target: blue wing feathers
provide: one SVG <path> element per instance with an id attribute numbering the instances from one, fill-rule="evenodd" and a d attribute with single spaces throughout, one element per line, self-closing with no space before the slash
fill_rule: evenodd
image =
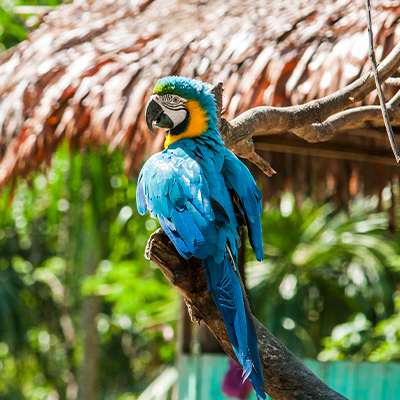
<path id="1" fill-rule="evenodd" d="M 262 233 L 260 215 L 262 212 L 261 193 L 257 187 L 255 180 L 245 165 L 230 151 L 226 149 L 225 154 L 225 162 L 222 171 L 227 183 L 228 188 L 234 190 L 238 195 L 240 203 L 240 207 L 247 222 L 250 242 L 255 252 L 256 256 L 260 262 L 263 258 L 263 250 Z"/>
<path id="2" fill-rule="evenodd" d="M 187 202 L 186 206 L 191 216 L 198 227 L 204 236 L 211 244 L 215 245 L 218 240 L 218 232 L 214 223 L 205 218 L 205 216 L 200 213 L 192 204 L 191 202 Z"/>
<path id="3" fill-rule="evenodd" d="M 170 200 L 175 206 L 175 208 L 179 209 L 183 209 L 184 205 L 185 205 L 186 201 L 183 189 L 182 189 L 180 184 L 174 181 L 168 195 L 170 199 Z"/>
<path id="4" fill-rule="evenodd" d="M 238 276 L 230 262 L 226 249 L 228 245 L 234 257 L 237 258 L 237 249 L 239 245 L 238 226 L 229 190 L 234 190 L 239 198 L 239 208 L 246 220 L 249 232 L 249 238 L 258 259 L 263 257 L 260 216 L 261 210 L 261 195 L 252 176 L 246 167 L 228 150 L 222 147 L 217 151 L 208 146 L 198 144 L 205 140 L 200 135 L 197 145 L 193 140 L 183 139 L 170 145 L 168 149 L 151 157 L 144 166 L 139 177 L 137 191 L 137 204 L 139 212 L 143 214 L 147 208 L 153 216 L 158 216 L 161 226 L 182 256 L 188 258 L 192 256 L 202 259 L 209 286 L 215 302 L 223 317 L 235 353 L 243 368 L 244 379 L 249 378 L 253 385 L 259 399 L 265 399 L 265 394 L 261 388 L 264 384 L 260 359 L 258 354 L 257 339 L 252 320 L 246 309 L 241 284 Z"/>
<path id="5" fill-rule="evenodd" d="M 165 219 L 161 217 L 159 217 L 159 221 L 161 226 L 165 232 L 174 244 L 174 245 L 182 257 L 186 258 L 190 258 L 192 254 L 188 248 L 185 243 L 175 230 L 171 228 L 171 225 L 168 220 Z"/>
<path id="6" fill-rule="evenodd" d="M 181 220 L 185 226 L 192 242 L 193 249 L 192 254 L 196 254 L 197 257 L 203 259 L 207 254 L 203 252 L 203 248 L 207 241 L 197 225 L 189 211 L 186 209 L 180 212 L 175 210 L 173 213 L 173 217 L 172 221 L 174 222 L 181 218 Z M 176 230 L 180 231 L 180 230 L 177 224 L 175 224 L 178 229 Z"/>

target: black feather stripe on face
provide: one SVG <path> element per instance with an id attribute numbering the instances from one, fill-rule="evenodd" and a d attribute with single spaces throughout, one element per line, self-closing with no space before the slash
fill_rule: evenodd
<path id="1" fill-rule="evenodd" d="M 162 103 L 162 105 L 171 110 L 177 110 L 184 109 L 184 105 L 187 101 L 187 100 L 177 95 L 169 94 L 164 94 L 166 95 L 162 95 L 160 99 Z"/>

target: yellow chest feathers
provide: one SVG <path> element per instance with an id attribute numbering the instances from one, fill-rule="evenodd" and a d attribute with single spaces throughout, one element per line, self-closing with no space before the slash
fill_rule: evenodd
<path id="1" fill-rule="evenodd" d="M 188 111 L 189 115 L 189 122 L 186 130 L 178 135 L 173 135 L 167 134 L 165 140 L 164 147 L 167 148 L 171 144 L 181 139 L 186 138 L 192 138 L 200 135 L 206 131 L 208 126 L 207 122 L 206 111 L 202 108 L 197 100 L 188 100 L 185 106 Z"/>

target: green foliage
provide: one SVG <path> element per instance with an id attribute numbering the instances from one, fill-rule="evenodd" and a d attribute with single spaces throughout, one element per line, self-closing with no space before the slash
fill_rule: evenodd
<path id="1" fill-rule="evenodd" d="M 143 262 L 131 260 L 129 261 L 124 261 L 114 264 L 107 260 L 102 260 L 96 274 L 85 279 L 82 286 L 82 291 L 85 295 L 92 294 L 103 296 L 105 300 L 114 304 L 113 312 L 117 314 L 128 314 L 135 317 L 135 321 L 139 327 L 144 328 L 162 323 L 176 321 L 176 316 L 177 306 L 173 288 L 167 290 L 160 271 L 153 264 L 147 265 Z"/>
<path id="2" fill-rule="evenodd" d="M 26 39 L 28 31 L 27 25 L 31 28 L 36 27 L 39 23 L 39 19 L 33 14 L 18 15 L 14 13 L 14 8 L 18 6 L 52 6 L 54 7 L 62 3 L 58 0 L 0 0 L 0 53 L 5 50 L 16 45 L 20 42 Z"/>
<path id="3" fill-rule="evenodd" d="M 17 16 L 13 14 L 13 9 L 16 4 L 12 1 L 8 0 L 2 0 L 0 3 L 0 52 L 4 51 L 4 50 L 14 46 L 26 38 L 26 30 L 24 27 L 22 19 Z"/>
<path id="4" fill-rule="evenodd" d="M 12 196 L 9 188 L 0 198 L 0 397 L 6 399 L 25 399 L 50 398 L 54 394 L 66 400 L 66 393 L 77 380 L 83 361 L 83 347 L 85 332 L 82 307 L 86 298 L 94 296 L 101 301 L 95 320 L 100 348 L 99 363 L 99 398 L 131 397 L 143 390 L 163 365 L 174 359 L 178 299 L 176 290 L 167 283 L 159 270 L 144 259 L 143 253 L 149 234 L 157 228 L 157 223 L 147 216 L 138 215 L 135 204 L 135 183 L 128 180 L 122 170 L 123 154 L 116 152 L 111 155 L 102 149 L 71 154 L 65 144 L 57 153 L 48 172 L 33 175 L 28 182 L 19 182 Z M 277 336 L 299 355 L 327 359 L 349 357 L 380 360 L 399 359 L 399 311 L 394 312 L 393 294 L 399 281 L 399 259 L 394 240 L 387 239 L 387 213 L 376 213 L 376 200 L 359 199 L 351 204 L 348 211 L 336 211 L 330 202 L 317 206 L 307 201 L 301 209 L 295 209 L 292 195 L 286 193 L 279 206 L 269 205 L 262 217 L 266 261 L 256 263 L 252 252 L 248 251 L 247 279 L 253 311 Z M 330 335 L 333 329 L 332 336 L 321 344 L 321 339 Z"/>
<path id="5" fill-rule="evenodd" d="M 398 293 L 395 299 L 396 308 L 395 313 L 388 318 L 381 321 L 375 326 L 367 319 L 364 314 L 358 314 L 350 319 L 350 321 L 335 327 L 330 336 L 322 340 L 325 348 L 317 357 L 323 361 L 332 360 L 338 360 L 350 358 L 356 361 L 368 360 L 374 362 L 400 361 L 400 296 Z"/>
<path id="6" fill-rule="evenodd" d="M 6 399 L 66 398 L 66 393 L 77 380 L 83 361 L 83 347 L 85 332 L 82 308 L 84 300 L 93 295 L 101 301 L 96 317 L 97 332 L 100 346 L 98 379 L 100 398 L 133 398 L 144 389 L 164 364 L 174 359 L 178 296 L 176 290 L 167 283 L 159 270 L 144 259 L 143 253 L 149 234 L 157 228 L 157 223 L 147 216 L 138 215 L 135 204 L 136 184 L 128 180 L 122 171 L 123 155 L 117 152 L 110 155 L 103 148 L 70 155 L 66 144 L 57 152 L 48 173 L 33 175 L 28 182 L 19 182 L 12 196 L 9 188 L 0 199 L 0 397 Z M 351 204 L 348 211 L 336 211 L 330 202 L 317 206 L 307 201 L 301 209 L 295 209 L 292 195 L 286 193 L 279 206 L 269 205 L 262 217 L 266 261 L 255 263 L 253 253 L 249 251 L 246 275 L 253 311 L 277 336 L 299 355 L 316 356 L 325 359 L 349 357 L 380 360 L 399 359 L 399 311 L 394 312 L 393 294 L 399 281 L 399 258 L 395 243 L 387 237 L 387 214 L 376 212 L 376 200 L 359 199 Z"/>
<path id="7" fill-rule="evenodd" d="M 101 300 L 96 320 L 99 339 L 101 346 L 99 366 L 99 390 L 105 397 L 127 391 L 137 393 L 144 389 L 162 364 L 173 360 L 175 350 L 174 337 L 178 306 L 177 293 L 166 281 L 161 272 L 144 259 L 143 252 L 149 234 L 158 226 L 148 216 L 138 216 L 135 205 L 136 185 L 127 179 L 122 170 L 123 155 L 115 151 L 111 156 L 103 149 L 70 155 L 68 147 L 64 145 L 55 155 L 51 169 L 45 174 L 34 174 L 28 183 L 21 181 L 12 196 L 9 188 L 2 194 L 0 205 L 0 398 L 25 399 L 51 398 L 50 393 L 57 393 L 60 399 L 65 399 L 68 388 L 77 380 L 79 369 L 83 362 L 84 325 L 82 307 L 85 298 L 94 295 Z"/>
<path id="8" fill-rule="evenodd" d="M 336 211 L 331 203 L 316 206 L 307 201 L 300 210 L 294 208 L 293 195 L 287 194 L 282 198 L 281 207 L 271 206 L 262 216 L 265 251 L 265 259 L 264 263 L 250 262 L 247 269 L 247 283 L 250 289 L 250 299 L 254 312 L 278 338 L 287 344 L 293 351 L 302 356 L 315 357 L 321 349 L 321 339 L 329 334 L 335 326 L 344 322 L 352 315 L 360 313 L 375 324 L 380 320 L 391 315 L 393 311 L 393 294 L 400 276 L 390 267 L 397 252 L 387 236 L 387 214 L 376 212 L 377 199 L 357 199 L 350 204 L 348 212 L 344 210 Z"/>

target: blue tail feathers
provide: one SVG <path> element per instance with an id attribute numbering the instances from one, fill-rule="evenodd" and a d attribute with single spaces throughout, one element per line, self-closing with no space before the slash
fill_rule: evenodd
<path id="1" fill-rule="evenodd" d="M 252 317 L 246 309 L 242 287 L 237 274 L 226 255 L 221 264 L 216 263 L 212 256 L 204 259 L 203 264 L 206 274 L 209 288 L 212 292 L 213 298 L 218 308 L 221 313 L 234 351 L 239 361 L 243 368 L 243 375 L 244 379 L 249 378 L 255 389 L 258 399 L 265 399 L 266 396 L 261 386 L 265 386 L 257 343 L 257 338 L 253 322 Z"/>

